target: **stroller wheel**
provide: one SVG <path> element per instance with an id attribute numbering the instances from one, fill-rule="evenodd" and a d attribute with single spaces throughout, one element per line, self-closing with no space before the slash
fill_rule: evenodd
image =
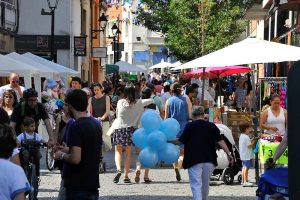
<path id="1" fill-rule="evenodd" d="M 239 175 L 237 180 L 238 180 L 239 183 L 243 182 L 242 181 L 242 175 Z"/>
<path id="2" fill-rule="evenodd" d="M 234 175 L 233 170 L 229 167 L 228 167 L 224 169 L 222 174 L 222 178 L 223 182 L 227 185 L 231 185 L 233 183 L 234 179 Z"/>

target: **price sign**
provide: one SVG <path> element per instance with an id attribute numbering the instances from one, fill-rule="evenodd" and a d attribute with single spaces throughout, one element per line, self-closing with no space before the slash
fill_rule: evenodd
<path id="1" fill-rule="evenodd" d="M 274 155 L 279 144 L 277 143 L 269 143 L 265 144 L 261 143 L 259 145 L 259 157 L 262 164 L 264 164 L 268 158 L 273 158 Z M 276 164 L 288 164 L 288 148 L 287 148 L 281 157 L 277 160 Z"/>

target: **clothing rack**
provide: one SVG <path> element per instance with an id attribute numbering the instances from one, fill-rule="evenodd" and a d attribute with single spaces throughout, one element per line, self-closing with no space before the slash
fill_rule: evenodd
<path id="1" fill-rule="evenodd" d="M 259 104 L 260 106 L 260 111 L 262 107 L 262 100 L 261 96 L 262 92 L 262 88 L 261 86 L 262 82 L 268 81 L 267 82 L 271 81 L 275 81 L 287 83 L 288 77 L 263 77 L 265 78 L 261 78 L 257 79 L 259 80 L 260 92 L 259 90 L 260 100 Z"/>

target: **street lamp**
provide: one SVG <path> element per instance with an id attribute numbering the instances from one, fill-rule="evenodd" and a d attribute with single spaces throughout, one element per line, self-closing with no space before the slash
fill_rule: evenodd
<path id="1" fill-rule="evenodd" d="M 41 11 L 41 15 L 51 15 L 51 36 L 50 40 L 51 40 L 50 44 L 51 52 L 51 61 L 55 62 L 54 61 L 54 30 L 55 24 L 54 26 L 55 20 L 55 11 L 58 5 L 58 1 L 60 0 L 47 0 L 48 6 L 50 10 L 50 12 L 46 12 L 43 8 Z"/>
<path id="2" fill-rule="evenodd" d="M 119 28 L 115 22 L 114 24 L 111 29 L 112 29 L 113 36 L 113 40 L 114 54 L 114 64 L 118 61 L 119 57 L 119 35 L 121 34 L 121 30 L 120 32 Z"/>

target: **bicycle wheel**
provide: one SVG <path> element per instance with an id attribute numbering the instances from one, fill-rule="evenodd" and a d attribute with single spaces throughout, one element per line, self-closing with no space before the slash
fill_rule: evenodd
<path id="1" fill-rule="evenodd" d="M 36 172 L 36 166 L 33 164 L 31 164 L 31 168 L 30 172 L 31 174 L 29 182 L 30 182 L 32 190 L 31 188 L 31 190 L 29 194 L 29 200 L 35 200 L 37 199 L 38 189 L 38 182 Z"/>
<path id="2" fill-rule="evenodd" d="M 49 171 L 50 171 L 54 170 L 55 166 L 54 167 L 55 161 L 52 154 L 53 154 L 53 148 L 51 147 L 47 147 L 46 154 L 46 164 Z"/>

